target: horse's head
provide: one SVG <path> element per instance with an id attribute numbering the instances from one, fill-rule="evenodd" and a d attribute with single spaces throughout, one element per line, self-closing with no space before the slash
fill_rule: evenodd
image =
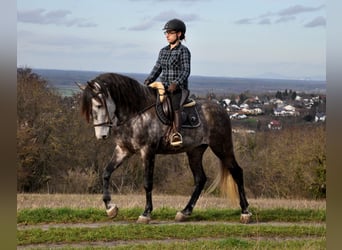
<path id="1" fill-rule="evenodd" d="M 107 139 L 110 133 L 112 125 L 117 122 L 115 116 L 116 106 L 104 85 L 95 81 L 87 82 L 87 84 L 83 89 L 82 114 L 84 114 L 88 122 L 92 119 L 95 131 L 95 135 L 97 139 Z"/>

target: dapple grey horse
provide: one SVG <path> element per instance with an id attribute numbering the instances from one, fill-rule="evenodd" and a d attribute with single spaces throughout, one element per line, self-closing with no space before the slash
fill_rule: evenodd
<path id="1" fill-rule="evenodd" d="M 177 148 L 165 143 L 165 135 L 169 127 L 161 122 L 156 113 L 157 93 L 155 89 L 148 87 L 129 77 L 113 73 L 105 73 L 98 76 L 84 85 L 80 85 L 83 91 L 82 96 L 82 112 L 88 122 L 92 121 L 97 139 L 107 139 L 109 135 L 113 137 L 113 155 L 103 172 L 103 199 L 108 216 L 115 217 L 118 211 L 117 206 L 111 203 L 111 198 L 109 188 L 110 175 L 128 158 L 134 154 L 140 154 L 141 162 L 145 170 L 144 179 L 144 187 L 146 194 L 146 204 L 145 209 L 138 219 L 138 223 L 148 223 L 151 219 L 151 215 L 153 208 L 152 200 L 153 178 L 155 158 L 156 154 L 176 154 L 185 152 L 188 158 L 190 168 L 194 178 L 195 187 L 189 201 L 183 209 L 176 214 L 175 221 L 183 221 L 191 215 L 207 180 L 202 163 L 203 154 L 209 147 L 220 160 L 220 166 L 217 178 L 212 187 L 220 186 L 221 191 L 232 199 L 238 200 L 241 208 L 241 222 L 246 223 L 250 222 L 251 214 L 248 210 L 248 204 L 245 194 L 244 186 L 243 171 L 235 159 L 232 140 L 231 123 L 228 115 L 225 109 L 219 105 L 209 100 L 197 100 L 195 107 L 198 113 L 200 125 L 195 128 L 182 128 L 183 144 Z"/>

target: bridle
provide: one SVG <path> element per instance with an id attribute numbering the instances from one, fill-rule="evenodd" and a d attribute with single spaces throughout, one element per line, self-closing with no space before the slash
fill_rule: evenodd
<path id="1" fill-rule="evenodd" d="M 105 99 L 104 101 L 105 96 L 102 92 L 101 90 L 94 95 L 95 98 L 96 96 L 100 99 L 103 104 L 104 105 L 106 114 L 107 120 L 108 121 L 96 124 L 93 124 L 93 127 L 104 126 L 113 127 L 113 121 L 115 118 L 115 113 L 114 113 L 112 118 L 110 118 L 110 114 L 109 113 L 107 103 Z M 143 113 L 151 108 L 157 104 L 153 103 L 149 105 L 141 110 L 137 112 L 138 115 Z M 132 116 L 123 121 L 118 121 L 116 125 L 116 126 L 120 126 L 132 119 L 135 116 Z M 102 93 L 102 97 L 98 96 Z"/>
<path id="2" fill-rule="evenodd" d="M 112 127 L 113 125 L 113 121 L 115 117 L 115 113 L 111 119 L 109 113 L 107 103 L 104 97 L 100 97 L 100 95 L 105 96 L 101 91 L 99 91 L 93 96 L 99 98 L 103 104 L 105 108 L 106 115 L 107 121 L 105 122 L 100 123 L 96 124 L 93 124 L 93 127 L 104 126 Z"/>

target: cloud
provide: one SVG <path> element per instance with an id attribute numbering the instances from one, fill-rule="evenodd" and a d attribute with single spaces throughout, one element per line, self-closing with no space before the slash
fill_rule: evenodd
<path id="1" fill-rule="evenodd" d="M 299 5 L 295 5 L 280 10 L 276 12 L 267 12 L 256 17 L 250 18 L 245 18 L 235 21 L 235 24 L 257 24 L 262 25 L 275 23 L 275 24 L 292 21 L 296 20 L 296 16 L 306 13 L 311 12 L 316 12 L 321 10 L 325 8 L 325 5 L 321 5 L 317 7 L 311 7 Z M 310 27 L 325 26 L 325 17 L 318 17 L 313 20 L 305 25 L 305 27 Z"/>
<path id="2" fill-rule="evenodd" d="M 132 26 L 128 28 L 128 30 L 137 31 L 142 31 L 150 29 L 153 25 L 154 22 L 150 20 L 148 21 L 146 21 L 137 25 Z"/>
<path id="3" fill-rule="evenodd" d="M 265 25 L 271 24 L 271 20 L 268 18 L 263 18 L 265 19 L 261 19 L 258 23 L 258 24 Z"/>
<path id="4" fill-rule="evenodd" d="M 295 15 L 307 12 L 312 12 L 320 10 L 326 6 L 324 5 L 323 5 L 316 7 L 308 7 L 300 5 L 295 5 L 279 11 L 278 14 L 280 16 L 284 16 Z"/>
<path id="5" fill-rule="evenodd" d="M 304 26 L 309 28 L 321 26 L 326 26 L 326 19 L 324 17 L 320 16 L 318 17 L 317 17 L 308 23 L 304 25 Z"/>
<path id="6" fill-rule="evenodd" d="M 182 20 L 186 23 L 195 21 L 200 20 L 200 17 L 196 14 L 189 13 L 187 14 L 181 14 L 175 11 L 171 10 L 169 11 L 162 12 L 155 16 L 147 20 L 145 20 L 138 24 L 127 28 L 128 30 L 137 31 L 142 31 L 147 30 L 154 26 L 155 25 L 162 25 L 169 20 L 174 18 L 178 18 Z M 123 27 L 121 27 L 121 29 L 126 29 Z"/>
<path id="7" fill-rule="evenodd" d="M 17 18 L 18 22 L 26 23 L 30 23 L 43 25 L 56 24 L 54 25 L 64 26 L 71 27 L 69 26 L 86 27 L 95 27 L 98 25 L 83 18 L 76 18 L 70 19 L 69 17 L 72 13 L 71 11 L 65 10 L 46 11 L 45 9 L 32 9 L 34 10 L 20 11 L 17 12 Z"/>
<path id="8" fill-rule="evenodd" d="M 291 21 L 296 19 L 296 17 L 294 16 L 285 16 L 280 18 L 276 20 L 275 19 L 275 23 L 281 23 Z"/>
<path id="9" fill-rule="evenodd" d="M 252 24 L 255 19 L 251 18 L 245 18 L 235 21 L 236 24 Z"/>
<path id="10" fill-rule="evenodd" d="M 175 11 L 171 10 L 172 11 L 168 11 L 162 12 L 153 18 L 154 21 L 160 21 L 165 22 L 170 19 L 175 18 L 179 18 L 183 20 L 185 22 L 190 22 L 195 21 L 200 19 L 198 15 L 190 13 L 186 14 L 181 14 Z"/>

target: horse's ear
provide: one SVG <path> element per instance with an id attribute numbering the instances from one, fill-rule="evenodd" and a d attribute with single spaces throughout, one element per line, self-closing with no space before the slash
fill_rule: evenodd
<path id="1" fill-rule="evenodd" d="M 75 83 L 83 92 L 85 90 L 86 86 L 76 82 Z"/>
<path id="2" fill-rule="evenodd" d="M 94 85 L 94 87 L 93 87 L 95 91 L 100 91 L 101 89 L 101 85 L 97 82 L 95 80 Z"/>

